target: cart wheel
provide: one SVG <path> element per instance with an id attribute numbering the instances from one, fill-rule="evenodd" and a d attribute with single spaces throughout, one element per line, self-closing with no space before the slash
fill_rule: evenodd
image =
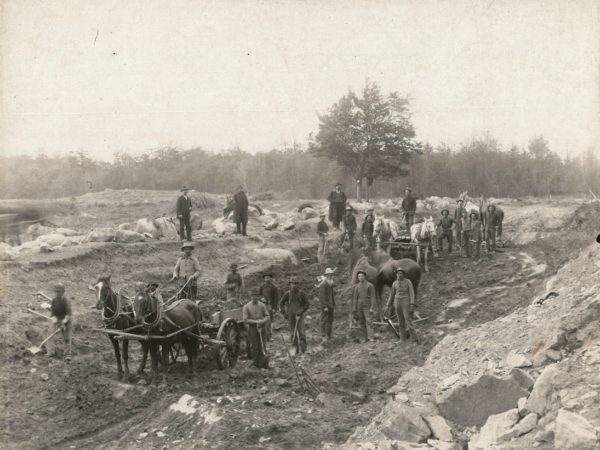
<path id="1" fill-rule="evenodd" d="M 216 354 L 217 364 L 220 370 L 223 370 L 227 368 L 234 367 L 237 362 L 240 348 L 240 333 L 238 325 L 233 319 L 229 318 L 222 323 L 217 334 L 217 340 L 224 341 L 226 345 L 220 345 L 217 350 Z"/>
<path id="2" fill-rule="evenodd" d="M 171 365 L 175 363 L 181 353 L 182 349 L 183 348 L 181 343 L 177 342 L 175 342 L 170 346 L 169 351 L 169 365 Z"/>

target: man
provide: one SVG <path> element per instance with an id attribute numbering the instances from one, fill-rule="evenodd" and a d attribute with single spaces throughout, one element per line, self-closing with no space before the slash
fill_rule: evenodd
<path id="1" fill-rule="evenodd" d="M 405 221 L 405 225 L 408 231 L 410 231 L 410 227 L 414 224 L 416 209 L 416 199 L 412 195 L 412 189 L 409 187 L 405 187 L 405 195 L 402 202 L 401 206 L 404 216 Z"/>
<path id="2" fill-rule="evenodd" d="M 177 200 L 176 208 L 177 210 L 177 216 L 179 220 L 180 226 L 180 239 L 184 241 L 184 226 L 185 228 L 185 234 L 187 241 L 191 241 L 191 224 L 190 219 L 191 217 L 192 203 L 191 199 L 187 195 L 189 190 L 185 185 L 181 189 L 182 194 Z"/>
<path id="3" fill-rule="evenodd" d="M 361 229 L 363 242 L 363 246 L 368 250 L 374 250 L 376 247 L 376 237 L 373 236 L 374 230 L 374 222 L 373 209 L 369 208 L 363 222 Z"/>
<path id="4" fill-rule="evenodd" d="M 194 244 L 190 242 L 186 242 L 181 247 L 183 254 L 177 261 L 172 276 L 171 281 L 178 280 L 181 292 L 179 294 L 178 298 L 185 298 L 195 301 L 197 297 L 197 279 L 200 274 L 200 264 L 198 260 L 195 256 L 192 256 L 192 252 L 194 248 Z"/>
<path id="5" fill-rule="evenodd" d="M 274 284 L 272 280 L 273 276 L 272 273 L 264 273 L 263 276 L 263 284 L 259 288 L 259 293 L 261 297 L 265 300 L 265 304 L 269 313 L 270 321 L 270 326 L 274 319 L 274 313 L 277 311 L 279 299 L 279 290 Z M 271 326 L 268 327 L 267 334 L 267 340 L 271 340 L 272 333 Z"/>
<path id="6" fill-rule="evenodd" d="M 441 253 L 443 250 L 443 243 L 444 237 L 448 242 L 448 253 L 450 254 L 452 251 L 453 236 L 452 235 L 455 227 L 455 223 L 453 219 L 449 217 L 449 210 L 444 208 L 441 212 L 442 218 L 438 224 L 438 228 L 441 228 L 438 238 L 438 249 Z"/>
<path id="7" fill-rule="evenodd" d="M 247 236 L 246 232 L 246 228 L 248 220 L 248 209 L 249 203 L 246 195 L 242 186 L 241 185 L 237 187 L 237 191 L 234 195 L 234 221 L 236 224 L 236 230 L 238 234 L 242 234 L 243 236 Z"/>
<path id="8" fill-rule="evenodd" d="M 243 280 L 241 276 L 237 271 L 238 267 L 236 263 L 231 263 L 229 267 L 230 267 L 230 272 L 226 275 L 225 285 L 227 296 L 227 301 L 239 300 L 241 292 L 243 288 Z"/>
<path id="9" fill-rule="evenodd" d="M 72 321 L 72 312 L 71 305 L 65 294 L 65 288 L 63 284 L 59 283 L 54 286 L 55 297 L 51 300 L 51 318 L 56 330 L 57 329 L 61 329 L 63 340 L 63 353 L 67 362 L 71 360 Z"/>
<path id="10" fill-rule="evenodd" d="M 317 225 L 317 232 L 319 241 L 318 248 L 318 262 L 323 263 L 325 259 L 326 253 L 326 241 L 329 229 L 325 221 L 325 217 L 326 217 L 325 213 L 320 213 L 320 220 Z"/>
<path id="11" fill-rule="evenodd" d="M 368 319 L 370 313 L 371 305 L 375 303 L 375 290 L 373 285 L 366 280 L 366 272 L 362 271 L 357 272 L 358 283 L 353 287 L 352 302 L 352 312 L 353 316 L 358 318 L 362 331 L 364 342 L 370 341 L 370 336 Z"/>
<path id="12" fill-rule="evenodd" d="M 244 305 L 242 311 L 242 318 L 246 326 L 247 334 L 247 343 L 250 347 L 250 354 L 252 355 L 253 363 L 257 368 L 266 368 L 264 361 L 265 353 L 266 331 L 269 321 L 269 313 L 266 305 L 259 301 L 261 295 L 259 290 L 255 290 L 252 297 L 251 301 Z"/>
<path id="13" fill-rule="evenodd" d="M 482 224 L 479 218 L 479 216 L 476 212 L 472 212 L 470 216 L 470 223 L 471 229 L 470 233 L 469 242 L 471 244 L 474 242 L 475 249 L 474 256 L 479 257 L 480 255 L 480 251 L 482 239 Z"/>
<path id="14" fill-rule="evenodd" d="M 346 213 L 343 219 L 344 234 L 342 238 L 342 246 L 347 236 L 349 243 L 349 247 L 351 251 L 354 247 L 354 238 L 357 228 L 357 224 L 355 216 L 353 215 L 353 211 L 351 206 L 346 206 Z"/>
<path id="15" fill-rule="evenodd" d="M 386 307 L 386 311 L 390 311 L 393 306 L 399 325 L 399 333 L 403 341 L 409 337 L 412 331 L 411 315 L 414 311 L 415 301 L 414 288 L 411 281 L 407 278 L 405 271 L 401 268 L 396 268 L 396 279 L 392 285 L 390 293 Z"/>
<path id="16" fill-rule="evenodd" d="M 464 200 L 460 199 L 456 201 L 458 205 L 454 212 L 454 219 L 456 226 L 455 230 L 456 234 L 456 239 L 458 248 L 461 249 L 463 244 L 462 237 L 462 222 L 463 214 L 467 212 L 464 207 Z"/>
<path id="17" fill-rule="evenodd" d="M 279 308 L 288 320 L 293 344 L 298 352 L 305 353 L 307 346 L 304 321 L 304 313 L 309 309 L 309 303 L 307 297 L 304 292 L 299 289 L 297 279 L 291 278 L 289 282 L 289 289 L 282 297 L 279 304 Z"/>
<path id="18" fill-rule="evenodd" d="M 329 342 L 331 339 L 334 316 L 335 301 L 334 290 L 334 282 L 333 277 L 334 271 L 330 268 L 326 268 L 324 278 L 325 276 L 325 280 L 319 284 L 319 299 L 321 310 L 321 334 L 324 342 Z"/>
<path id="19" fill-rule="evenodd" d="M 459 218 L 461 230 L 462 244 L 463 244 L 462 249 L 464 250 L 464 254 L 462 256 L 467 258 L 471 257 L 472 251 L 471 235 L 472 225 L 471 226 L 472 221 L 471 217 L 468 216 L 467 211 L 463 209 L 462 217 Z"/>
<path id="20" fill-rule="evenodd" d="M 496 229 L 498 221 L 498 216 L 496 212 L 496 208 L 493 204 L 487 206 L 487 217 L 485 221 L 485 238 L 486 246 L 488 254 L 496 250 Z"/>
<path id="21" fill-rule="evenodd" d="M 333 225 L 336 230 L 339 230 L 339 225 L 343 218 L 346 201 L 346 197 L 345 193 L 341 190 L 342 185 L 338 182 L 335 186 L 335 190 L 330 192 L 328 199 L 330 203 L 329 210 L 329 220 Z"/>

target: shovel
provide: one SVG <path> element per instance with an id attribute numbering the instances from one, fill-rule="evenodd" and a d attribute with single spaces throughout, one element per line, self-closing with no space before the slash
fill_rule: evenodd
<path id="1" fill-rule="evenodd" d="M 297 353 L 298 349 L 297 347 L 299 343 L 298 344 L 297 334 L 298 318 L 297 318 L 295 323 L 294 332 L 292 336 L 292 344 L 289 348 L 289 353 L 294 357 Z"/>
<path id="2" fill-rule="evenodd" d="M 44 344 L 48 341 L 56 334 L 60 331 L 61 331 L 61 328 L 57 328 L 52 334 L 42 341 L 42 343 L 38 346 L 33 346 L 28 348 L 29 352 L 34 355 L 40 352 Z"/>
<path id="3" fill-rule="evenodd" d="M 40 313 L 29 308 L 27 308 L 27 311 L 36 315 L 44 318 L 50 320 L 52 320 L 52 318 L 46 315 Z"/>
<path id="4" fill-rule="evenodd" d="M 257 360 L 257 364 L 259 368 L 269 369 L 269 364 L 270 358 L 267 353 L 265 349 L 261 331 L 257 326 L 257 330 L 261 346 L 262 354 Z"/>

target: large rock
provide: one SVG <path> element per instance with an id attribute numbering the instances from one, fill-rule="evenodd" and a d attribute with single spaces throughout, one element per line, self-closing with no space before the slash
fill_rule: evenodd
<path id="1" fill-rule="evenodd" d="M 160 238 L 159 231 L 155 225 L 153 221 L 147 218 L 142 218 L 137 221 L 135 227 L 134 231 L 138 233 L 143 234 L 147 233 L 151 235 L 156 239 Z"/>
<path id="2" fill-rule="evenodd" d="M 451 442 L 453 439 L 452 432 L 451 428 L 446 421 L 442 416 L 437 415 L 435 416 L 428 416 L 424 417 L 424 419 L 428 425 L 432 432 L 434 437 L 438 440 L 442 441 Z"/>
<path id="3" fill-rule="evenodd" d="M 285 231 L 287 231 L 291 230 L 295 228 L 295 223 L 292 219 L 288 219 L 281 225 L 281 229 Z"/>
<path id="4" fill-rule="evenodd" d="M 75 230 L 67 228 L 64 228 L 60 227 L 55 230 L 55 233 L 62 234 L 63 236 L 70 237 L 77 236 L 79 233 Z"/>
<path id="5" fill-rule="evenodd" d="M 381 422 L 378 426 L 379 430 L 389 439 L 411 442 L 425 442 L 431 435 L 431 431 L 421 415 L 416 409 L 407 405 L 397 402 L 390 402 L 384 409 L 380 418 Z"/>
<path id="6" fill-rule="evenodd" d="M 600 448 L 600 443 L 597 437 L 594 427 L 583 417 L 575 413 L 560 408 L 555 423 L 555 448 L 563 450 L 581 450 L 596 449 Z"/>
<path id="7" fill-rule="evenodd" d="M 270 220 L 264 224 L 265 231 L 266 230 L 276 230 L 279 225 L 277 218 L 270 218 Z"/>
<path id="8" fill-rule="evenodd" d="M 512 428 L 517 422 L 519 418 L 517 408 L 506 411 L 503 413 L 489 416 L 486 422 L 477 435 L 473 438 L 469 444 L 469 449 L 485 449 L 489 448 L 491 444 L 505 440 L 505 436 L 509 435 Z"/>
<path id="9" fill-rule="evenodd" d="M 554 403 L 556 381 L 562 373 L 555 365 L 550 365 L 545 368 L 537 379 L 535 383 L 526 405 L 527 411 L 534 412 L 541 416 L 550 410 L 552 403 Z"/>
<path id="10" fill-rule="evenodd" d="M 135 229 L 136 225 L 137 224 L 126 222 L 128 223 L 123 223 L 118 225 L 117 229 L 120 230 L 127 230 L 132 231 Z"/>
<path id="11" fill-rule="evenodd" d="M 260 249 L 253 249 L 252 252 L 255 257 L 259 259 L 269 260 L 271 262 L 281 262 L 288 261 L 295 265 L 298 263 L 298 262 L 294 254 L 291 250 L 278 248 L 262 248 Z"/>
<path id="12" fill-rule="evenodd" d="M 8 261 L 12 260 L 17 253 L 14 248 L 7 244 L 3 242 L 0 242 L 0 261 Z"/>
<path id="13" fill-rule="evenodd" d="M 314 218 L 319 217 L 319 212 L 318 212 L 314 209 L 310 207 L 308 207 L 303 209 L 303 210 L 299 215 L 302 220 L 308 220 Z"/>
<path id="14" fill-rule="evenodd" d="M 536 428 L 537 424 L 538 418 L 537 414 L 533 413 L 529 413 L 518 423 L 513 427 L 510 434 L 515 437 L 523 435 L 528 433 Z"/>
<path id="15" fill-rule="evenodd" d="M 174 218 L 170 217 L 159 217 L 153 221 L 154 225 L 158 231 L 158 238 L 163 237 L 169 239 L 178 239 L 178 233 Z"/>
<path id="16" fill-rule="evenodd" d="M 458 386 L 443 394 L 436 399 L 440 412 L 448 419 L 458 425 L 465 426 L 482 426 L 490 415 L 497 414 L 516 407 L 519 398 L 528 396 L 529 392 L 525 389 L 511 376 L 500 378 L 489 375 L 483 375 L 473 384 L 466 386 Z"/>
<path id="17" fill-rule="evenodd" d="M 224 236 L 226 234 L 233 234 L 236 230 L 236 226 L 234 223 L 230 222 L 223 218 L 219 218 L 212 222 L 213 229 L 216 234 L 220 236 Z"/>
<path id="18" fill-rule="evenodd" d="M 196 212 L 195 212 L 191 214 L 190 221 L 192 231 L 194 231 L 201 230 L 203 226 L 203 222 L 202 218 L 200 214 Z"/>
<path id="19" fill-rule="evenodd" d="M 65 239 L 65 236 L 61 234 L 53 233 L 54 234 L 50 234 L 39 236 L 36 240 L 40 245 L 42 244 L 46 244 L 52 247 L 59 246 L 60 246 Z"/>
<path id="20" fill-rule="evenodd" d="M 141 234 L 134 231 L 124 230 L 117 230 L 114 239 L 116 242 L 125 243 L 144 242 L 146 238 Z"/>
<path id="21" fill-rule="evenodd" d="M 113 241 L 116 233 L 114 229 L 108 228 L 98 228 L 93 230 L 84 238 L 83 242 L 108 242 Z"/>
<path id="22" fill-rule="evenodd" d="M 525 389 L 530 391 L 534 385 L 535 381 L 529 374 L 521 369 L 517 368 L 513 368 L 510 373 L 510 376 Z"/>
<path id="23" fill-rule="evenodd" d="M 507 367 L 514 368 L 531 367 L 532 363 L 527 357 L 514 351 L 510 351 L 506 357 L 505 364 Z"/>
<path id="24" fill-rule="evenodd" d="M 55 233 L 55 228 L 46 226 L 37 223 L 29 226 L 26 230 L 25 235 L 33 240 L 42 235 Z"/>

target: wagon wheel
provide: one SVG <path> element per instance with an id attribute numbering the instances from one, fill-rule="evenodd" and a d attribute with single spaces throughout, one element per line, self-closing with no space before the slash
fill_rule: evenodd
<path id="1" fill-rule="evenodd" d="M 223 370 L 227 368 L 234 367 L 237 362 L 240 348 L 240 333 L 238 325 L 232 318 L 227 318 L 220 326 L 216 339 L 225 342 L 225 345 L 220 345 L 217 350 L 216 355 L 217 364 L 220 370 Z"/>

